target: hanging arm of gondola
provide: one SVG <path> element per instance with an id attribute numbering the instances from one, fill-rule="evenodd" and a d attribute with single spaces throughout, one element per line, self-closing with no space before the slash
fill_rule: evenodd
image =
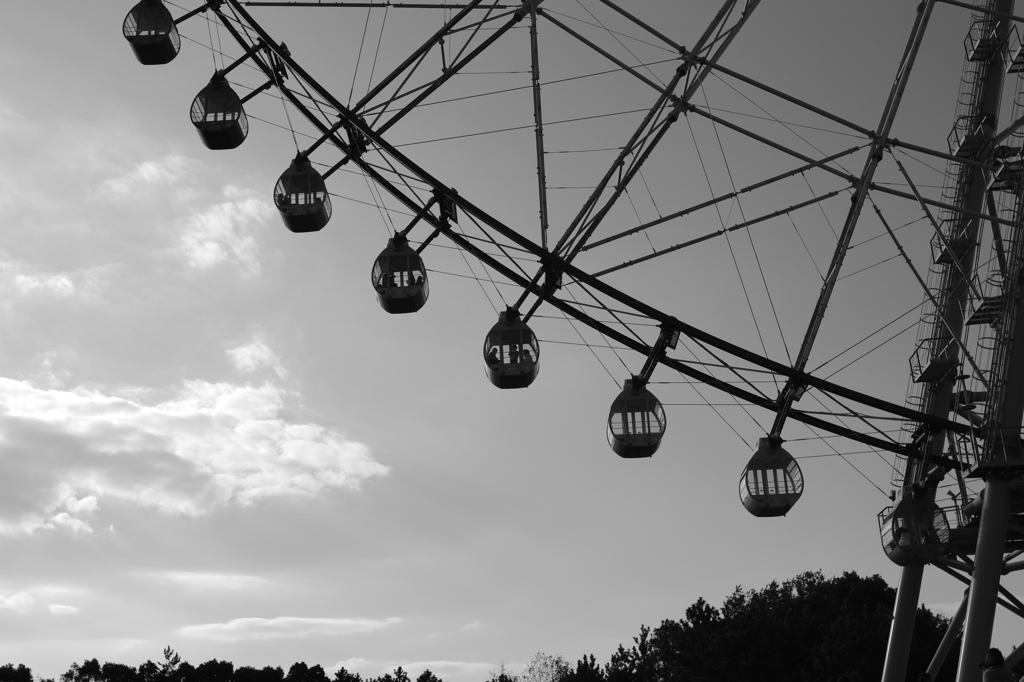
<path id="1" fill-rule="evenodd" d="M 440 192 L 435 191 L 430 201 L 425 208 L 424 211 L 436 202 L 439 206 L 439 216 L 434 224 L 434 228 L 430 234 L 424 239 L 416 250 L 417 255 L 422 253 L 431 242 L 442 232 L 449 230 L 451 222 L 456 219 L 456 207 L 454 202 Z M 428 216 L 433 217 L 429 212 L 421 212 L 418 219 L 422 219 Z M 404 234 L 411 229 L 412 224 L 402 233 Z"/>
<path id="2" fill-rule="evenodd" d="M 224 0 L 208 0 L 204 4 L 175 19 L 173 23 L 176 25 L 180 24 L 190 18 L 211 9 L 215 11 L 219 8 L 223 1 Z"/>
<path id="3" fill-rule="evenodd" d="M 260 51 L 266 47 L 262 40 L 256 40 L 252 46 L 240 57 L 227 66 L 216 71 L 215 76 L 224 77 L 228 74 Z"/>
<path id="4" fill-rule="evenodd" d="M 675 349 L 680 335 L 678 331 L 662 326 L 657 340 L 651 350 L 640 373 L 634 377 L 634 383 L 638 379 L 643 384 L 647 384 L 652 376 L 654 370 L 661 361 L 668 349 Z"/>
<path id="5" fill-rule="evenodd" d="M 243 105 L 261 93 L 269 89 L 275 85 L 275 80 L 268 80 L 268 81 L 254 89 L 245 96 L 240 99 L 240 101 Z"/>
<path id="6" fill-rule="evenodd" d="M 437 201 L 437 196 L 433 195 L 416 214 L 407 226 L 403 229 L 395 234 L 396 241 L 405 241 L 412 228 L 422 220 L 434 205 Z"/>

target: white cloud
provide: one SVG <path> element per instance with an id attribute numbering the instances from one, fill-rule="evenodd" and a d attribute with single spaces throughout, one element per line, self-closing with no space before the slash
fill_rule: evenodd
<path id="1" fill-rule="evenodd" d="M 58 604 L 50 604 L 49 609 L 50 613 L 58 615 L 74 615 L 79 613 L 79 609 L 73 606 Z"/>
<path id="2" fill-rule="evenodd" d="M 186 626 L 180 630 L 182 635 L 194 638 L 229 642 L 247 640 L 257 640 L 287 638 L 302 638 L 318 636 L 333 636 L 373 632 L 402 623 L 402 619 L 395 617 L 379 620 L 355 618 L 322 618 L 279 617 L 270 619 L 260 618 L 241 618 L 232 620 L 226 623 L 216 623 Z"/>
<path id="3" fill-rule="evenodd" d="M 0 595 L 0 610 L 10 610 L 20 614 L 24 614 L 30 611 L 34 605 L 35 601 L 31 594 L 27 592 L 18 592 L 6 597 Z"/>
<path id="4" fill-rule="evenodd" d="M 475 620 L 466 624 L 458 629 L 463 632 L 468 631 L 478 630 L 483 628 L 483 624 L 479 620 Z"/>
<path id="5" fill-rule="evenodd" d="M 41 527 L 50 528 L 62 528 L 74 534 L 88 535 L 93 533 L 91 526 L 85 521 L 70 515 L 66 512 L 59 512 L 54 514 L 41 524 Z"/>
<path id="6" fill-rule="evenodd" d="M 68 390 L 36 387 L 25 381 L 0 378 L 0 430 L 6 446 L 0 450 L 0 530 L 28 532 L 59 527 L 75 533 L 92 533 L 88 519 L 107 497 L 178 514 L 200 515 L 225 504 L 245 506 L 269 497 L 316 495 L 330 489 L 358 489 L 366 478 L 386 475 L 389 469 L 374 460 L 366 446 L 318 424 L 291 423 L 280 415 L 290 394 L 272 383 L 259 386 L 189 381 L 170 399 L 153 405 L 145 404 L 131 390 L 121 397 L 83 388 Z"/>
<path id="7" fill-rule="evenodd" d="M 391 671 L 400 665 L 414 679 L 424 670 L 429 669 L 443 679 L 449 676 L 482 677 L 497 667 L 493 664 L 486 662 L 473 662 L 440 660 L 428 661 L 391 661 L 385 662 L 368 660 L 361 658 L 350 658 L 338 662 L 326 669 L 332 673 L 342 668 L 352 672 L 358 672 L 367 676 L 379 676 Z"/>
<path id="8" fill-rule="evenodd" d="M 227 590 L 238 591 L 259 589 L 271 585 L 269 580 L 255 576 L 236 574 L 204 573 L 180 571 L 166 571 L 153 574 L 155 578 L 161 581 L 170 582 L 191 589 L 223 591 Z"/>
<path id="9" fill-rule="evenodd" d="M 62 274 L 50 275 L 23 275 L 19 274 L 14 276 L 14 285 L 21 294 L 44 293 L 59 297 L 72 296 L 75 292 L 75 285 L 68 276 Z"/>
<path id="10" fill-rule="evenodd" d="M 12 611 L 19 614 L 26 614 L 32 611 L 38 601 L 47 602 L 54 599 L 83 594 L 83 589 L 71 586 L 49 585 L 37 585 L 14 591 L 0 592 L 0 611 Z M 64 614 L 77 613 L 78 609 L 74 607 L 57 604 L 49 604 L 49 612 Z"/>
<path id="11" fill-rule="evenodd" d="M 278 376 L 283 378 L 287 375 L 279 357 L 270 349 L 261 336 L 257 336 L 251 343 L 226 351 L 228 356 L 238 371 L 248 374 L 253 372 L 262 367 L 272 368 Z"/>
<path id="12" fill-rule="evenodd" d="M 471 662 L 438 660 L 432 661 L 402 663 L 402 667 L 410 672 L 411 676 L 414 677 L 423 670 L 429 669 L 443 678 L 447 674 L 454 674 L 483 676 L 488 672 L 495 669 L 494 664 L 483 662 Z"/>
<path id="13" fill-rule="evenodd" d="M 327 668 L 327 671 L 332 673 L 342 668 L 346 669 L 353 672 L 372 668 L 377 669 L 379 664 L 369 660 L 360 658 L 350 658 L 338 662 L 333 666 Z"/>
<path id="14" fill-rule="evenodd" d="M 255 275 L 260 272 L 257 241 L 250 231 L 254 224 L 263 223 L 276 212 L 268 200 L 258 197 L 254 191 L 228 186 L 224 188 L 225 201 L 211 206 L 188 219 L 182 237 L 182 251 L 191 267 L 199 269 L 209 269 L 230 259 L 246 273 Z"/>
<path id="15" fill-rule="evenodd" d="M 194 160 L 178 155 L 170 155 L 156 161 L 146 161 L 141 163 L 132 171 L 125 175 L 107 180 L 104 184 L 107 189 L 117 195 L 128 195 L 145 186 L 159 186 L 163 188 L 175 185 L 188 175 L 194 172 L 199 164 Z"/>
<path id="16" fill-rule="evenodd" d="M 94 303 L 100 300 L 97 296 L 115 279 L 117 266 L 107 265 L 60 271 L 45 270 L 27 263 L 10 260 L 0 261 L 0 292 L 10 294 L 9 299 L 16 295 L 21 296 L 28 306 L 36 305 L 41 298 L 79 302 Z M 4 305 L 9 306 L 12 301 L 6 300 Z"/>

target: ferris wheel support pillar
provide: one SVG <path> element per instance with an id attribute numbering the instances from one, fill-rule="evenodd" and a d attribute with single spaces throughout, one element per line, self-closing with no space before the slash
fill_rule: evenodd
<path id="1" fill-rule="evenodd" d="M 906 682 L 907 672 L 911 642 L 913 635 L 924 570 L 924 565 L 903 567 L 901 571 L 883 672 L 881 682 Z"/>
<path id="2" fill-rule="evenodd" d="M 928 667 L 927 672 L 932 680 L 937 679 L 939 673 L 954 643 L 961 631 L 966 615 L 966 611 L 968 600 L 968 591 L 966 591 L 960 605 L 949 624 L 946 632 Z"/>
<path id="3" fill-rule="evenodd" d="M 1008 481 L 996 474 L 987 479 L 979 527 L 979 532 L 969 596 L 957 682 L 982 682 L 981 664 L 990 647 L 1000 579 L 1003 567 L 1003 554 L 1009 515 L 1010 494 Z"/>

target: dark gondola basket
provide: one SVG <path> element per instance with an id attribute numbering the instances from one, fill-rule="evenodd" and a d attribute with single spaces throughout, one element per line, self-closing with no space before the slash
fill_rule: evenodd
<path id="1" fill-rule="evenodd" d="M 205 146 L 213 150 L 235 149 L 246 139 L 248 132 L 248 123 L 241 100 L 223 76 L 215 75 L 207 86 L 203 88 L 193 101 L 191 109 L 191 120 Z"/>
<path id="2" fill-rule="evenodd" d="M 180 37 L 171 14 L 161 0 L 142 0 L 128 12 L 123 23 L 123 35 L 130 44 L 138 61 L 145 65 L 158 65 L 168 63 L 174 59 L 180 50 Z"/>
<path id="3" fill-rule="evenodd" d="M 274 200 L 286 227 L 291 231 L 297 233 L 315 232 L 323 228 L 330 221 L 332 207 L 323 177 L 316 171 L 305 157 L 299 155 L 280 177 L 274 191 Z"/>
<path id="4" fill-rule="evenodd" d="M 536 336 L 527 324 L 523 322 L 517 310 L 510 308 L 499 314 L 499 320 L 491 329 L 485 338 L 483 350 L 487 376 L 493 385 L 503 389 L 523 388 L 533 383 L 539 373 L 539 343 Z"/>
<path id="5" fill-rule="evenodd" d="M 667 424 L 665 412 L 661 403 L 638 377 L 625 380 L 623 389 L 613 402 L 610 409 L 607 428 L 607 436 L 608 442 L 614 452 L 621 457 L 631 459 L 651 457 L 659 449 Z"/>
<path id="6" fill-rule="evenodd" d="M 404 238 L 392 237 L 387 246 L 375 260 L 371 273 L 371 282 L 377 295 L 378 301 L 382 308 L 389 313 L 400 314 L 415 312 L 422 308 L 429 295 L 427 272 L 420 257 Z"/>
<path id="7" fill-rule="evenodd" d="M 744 508 L 753 515 L 759 517 L 773 517 L 786 515 L 800 498 L 804 488 L 802 472 L 795 458 L 779 445 L 773 448 L 769 438 L 760 438 L 757 449 L 745 468 L 739 482 L 739 495 Z"/>
<path id="8" fill-rule="evenodd" d="M 888 558 L 894 563 L 900 566 L 916 566 L 928 563 L 944 555 L 949 548 L 950 528 L 944 512 L 935 502 L 924 499 L 915 500 L 910 493 L 905 493 L 894 506 L 886 508 L 879 516 L 879 527 L 882 544 Z"/>

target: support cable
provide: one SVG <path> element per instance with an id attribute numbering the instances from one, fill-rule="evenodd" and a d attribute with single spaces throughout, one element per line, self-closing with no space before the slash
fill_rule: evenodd
<path id="1" fill-rule="evenodd" d="M 373 61 L 371 66 L 371 70 L 367 86 L 368 91 L 372 86 L 375 69 L 379 54 L 379 50 L 382 43 L 383 34 L 386 24 L 389 6 L 385 6 L 385 10 L 381 25 Z"/>
<path id="2" fill-rule="evenodd" d="M 882 141 L 889 134 L 927 25 L 935 0 L 928 0 L 919 5 L 914 27 L 907 45 L 874 138 L 871 153 L 859 178 L 856 191 L 824 284 L 820 293 L 794 367 L 802 371 L 806 367 L 855 229 L 877 165 L 882 157 Z M 770 435 L 780 438 L 787 416 L 787 412 L 792 403 L 804 388 L 790 378 L 779 398 L 780 409 Z"/>
<path id="3" fill-rule="evenodd" d="M 718 216 L 721 229 L 719 233 L 724 235 L 732 261 L 744 295 L 750 315 L 764 355 L 769 356 L 747 288 L 726 228 L 726 224 L 716 203 L 715 209 Z M 714 191 L 693 130 L 692 125 L 687 117 L 687 125 L 710 193 L 714 196 Z M 607 269 L 601 273 L 594 275 L 599 276 L 611 270 Z M 644 258 L 649 258 L 659 254 L 655 253 Z"/>
<path id="4" fill-rule="evenodd" d="M 524 237 L 487 214 L 465 198 L 455 193 L 397 150 L 362 122 L 321 87 L 316 86 L 318 93 L 334 105 L 348 122 L 363 132 L 368 138 L 442 195 L 453 202 L 462 210 L 474 213 L 485 223 L 513 242 L 534 253 L 546 267 L 554 267 L 584 282 L 618 302 L 658 320 L 668 327 L 694 337 L 702 338 L 716 347 L 757 365 L 768 368 L 812 386 L 826 389 L 888 412 L 923 421 L 927 424 L 957 432 L 963 431 L 962 425 L 947 419 L 938 418 L 827 382 L 729 343 L 661 312 L 596 279 L 555 255 L 544 251 Z M 693 369 L 679 365 L 681 371 L 750 402 L 754 405 L 774 410 L 779 408 L 775 403 L 767 404 L 760 397 L 718 382 L 715 378 Z M 494 267 L 513 282 L 531 286 L 529 281 L 482 253 L 453 231 L 449 237 L 458 244 Z M 588 318 L 580 311 L 552 297 L 551 303 L 591 326 L 599 327 L 613 338 L 641 352 L 634 341 Z M 391 193 L 410 210 L 419 210 L 415 203 L 373 170 L 370 166 L 356 159 L 377 182 L 382 182 Z M 309 81 L 299 65 L 264 33 L 264 40 L 292 70 L 300 73 Z M 855 440 L 874 444 L 878 440 L 862 434 L 852 433 L 828 423 L 821 423 L 820 428 L 835 433 L 845 434 Z M 795 411 L 792 418 L 814 424 L 822 421 Z M 332 142 L 344 152 L 348 152 L 347 144 L 334 135 Z M 285 93 L 299 110 L 305 112 L 303 105 L 286 89 Z M 253 23 L 236 0 L 226 0 Z M 892 446 L 882 441 L 877 447 L 888 450 Z M 679 364 L 669 360 L 662 360 L 674 368 Z"/>
<path id="5" fill-rule="evenodd" d="M 764 273 L 752 236 L 742 203 L 737 195 L 736 205 L 739 210 L 741 218 L 748 226 L 744 231 L 747 236 L 773 315 L 788 360 L 792 364 L 792 358 L 779 319 L 773 298 Z M 733 193 L 738 193 L 734 179 L 717 126 L 712 122 L 712 127 L 714 131 Z M 700 89 L 708 109 L 712 109 L 705 90 L 702 83 Z"/>
<path id="6" fill-rule="evenodd" d="M 624 44 L 618 37 L 616 33 L 607 28 L 589 9 L 584 6 L 581 0 L 576 0 L 577 4 L 594 19 L 594 21 L 624 49 L 628 52 L 635 62 L 641 62 L 637 55 Z M 664 82 L 651 70 L 645 67 L 648 73 L 664 87 Z"/>

